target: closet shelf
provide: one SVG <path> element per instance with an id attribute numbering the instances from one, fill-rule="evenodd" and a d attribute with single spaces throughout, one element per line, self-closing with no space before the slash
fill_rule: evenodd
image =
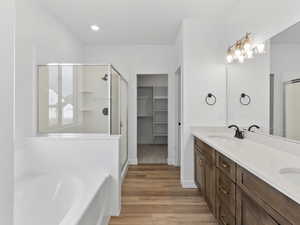
<path id="1" fill-rule="evenodd" d="M 167 109 L 163 110 L 165 109 L 161 110 L 154 110 L 154 112 L 168 112 L 168 110 Z"/>
<path id="2" fill-rule="evenodd" d="M 154 96 L 153 99 L 156 100 L 168 100 L 168 97 L 166 96 Z"/>
<path id="3" fill-rule="evenodd" d="M 143 99 L 149 99 L 151 97 L 147 96 L 138 96 L 138 99 L 142 100 Z"/>
<path id="4" fill-rule="evenodd" d="M 152 135 L 155 137 L 165 137 L 169 135 L 166 133 L 157 133 Z"/>
<path id="5" fill-rule="evenodd" d="M 138 132 L 138 143 L 165 144 L 167 144 L 168 134 L 168 90 L 167 86 L 160 86 L 167 83 L 167 77 L 162 76 L 158 80 L 156 76 L 150 76 L 139 76 L 137 82 L 138 86 L 137 95 L 137 113 L 139 121 L 138 122 L 138 128 L 140 132 Z"/>
<path id="6" fill-rule="evenodd" d="M 146 115 L 139 115 L 137 116 L 141 118 L 148 117 L 152 117 L 154 115 L 148 115 L 144 114 Z"/>
<path id="7" fill-rule="evenodd" d="M 167 125 L 168 124 L 167 120 L 166 122 L 153 122 L 153 124 L 158 125 Z"/>

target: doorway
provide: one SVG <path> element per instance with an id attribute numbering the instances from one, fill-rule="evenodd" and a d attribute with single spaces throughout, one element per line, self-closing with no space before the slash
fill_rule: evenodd
<path id="1" fill-rule="evenodd" d="M 168 74 L 139 74 L 137 77 L 137 140 L 138 146 L 137 150 L 138 162 L 140 164 L 167 164 L 168 154 Z"/>

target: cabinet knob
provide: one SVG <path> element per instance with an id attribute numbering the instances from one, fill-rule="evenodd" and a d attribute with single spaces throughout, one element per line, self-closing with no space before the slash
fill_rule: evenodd
<path id="1" fill-rule="evenodd" d="M 203 164 L 203 160 L 201 158 L 199 161 L 199 166 L 202 166 Z"/>
<path id="2" fill-rule="evenodd" d="M 223 168 L 228 168 L 229 166 L 225 163 L 223 163 L 221 164 Z"/>
<path id="3" fill-rule="evenodd" d="M 228 195 L 229 193 L 225 188 L 221 187 L 219 187 L 219 189 L 223 194 Z"/>

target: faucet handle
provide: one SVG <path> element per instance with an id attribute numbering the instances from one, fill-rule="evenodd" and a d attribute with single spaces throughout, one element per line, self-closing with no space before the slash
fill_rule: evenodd
<path id="1" fill-rule="evenodd" d="M 227 127 L 230 128 L 236 128 L 236 130 L 239 130 L 239 127 L 237 125 L 233 124 Z"/>
<path id="2" fill-rule="evenodd" d="M 252 130 L 252 128 L 260 129 L 260 126 L 259 126 L 255 124 L 254 124 L 252 125 L 248 128 L 249 133 L 250 132 L 254 132 Z"/>

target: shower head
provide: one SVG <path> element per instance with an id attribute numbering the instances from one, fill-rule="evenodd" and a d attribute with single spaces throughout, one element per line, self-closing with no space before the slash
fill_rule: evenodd
<path id="1" fill-rule="evenodd" d="M 102 80 L 107 81 L 108 79 L 108 75 L 106 73 L 104 77 L 102 77 Z"/>

